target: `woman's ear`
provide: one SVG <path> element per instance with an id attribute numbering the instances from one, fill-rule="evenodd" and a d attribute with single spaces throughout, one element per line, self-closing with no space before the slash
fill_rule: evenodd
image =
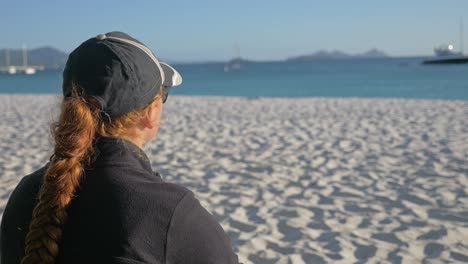
<path id="1" fill-rule="evenodd" d="M 152 129 L 156 126 L 159 126 L 160 118 L 162 111 L 162 99 L 157 99 L 149 106 L 145 112 L 144 116 L 142 118 L 142 122 L 143 126 L 148 127 L 146 128 Z"/>

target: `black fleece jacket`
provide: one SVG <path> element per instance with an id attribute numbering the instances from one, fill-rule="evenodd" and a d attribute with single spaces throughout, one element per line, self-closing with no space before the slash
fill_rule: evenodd
<path id="1" fill-rule="evenodd" d="M 100 138 L 95 145 L 96 158 L 91 168 L 85 171 L 78 190 L 68 210 L 68 220 L 64 228 L 63 237 L 59 244 L 59 254 L 56 263 L 114 263 L 118 264 L 171 263 L 238 263 L 237 256 L 233 253 L 229 238 L 214 217 L 202 207 L 192 192 L 180 185 L 164 182 L 158 174 L 152 171 L 149 160 L 142 150 L 128 141 L 120 139 Z M 0 233 L 1 264 L 19 263 L 24 254 L 24 242 L 31 219 L 32 211 L 37 202 L 37 196 L 47 165 L 37 171 L 23 178 L 10 196 L 2 218 Z"/>

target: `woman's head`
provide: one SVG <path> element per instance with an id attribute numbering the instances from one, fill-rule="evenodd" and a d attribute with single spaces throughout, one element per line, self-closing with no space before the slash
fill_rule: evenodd
<path id="1" fill-rule="evenodd" d="M 154 138 L 158 130 L 163 103 L 168 87 L 179 85 L 182 81 L 179 73 L 167 64 L 159 63 L 152 53 L 140 42 L 121 32 L 113 32 L 87 40 L 70 54 L 64 73 L 63 91 L 64 95 L 61 112 L 58 120 L 52 127 L 55 144 L 54 153 L 51 158 L 38 195 L 38 202 L 33 211 L 32 217 L 25 243 L 25 255 L 21 263 L 54 263 L 59 249 L 59 243 L 63 232 L 62 228 L 67 219 L 67 210 L 85 167 L 90 165 L 95 140 L 98 136 L 121 138 L 129 140 L 140 146 Z"/>
<path id="2" fill-rule="evenodd" d="M 163 89 L 161 89 L 155 97 L 145 106 L 116 118 L 110 120 L 106 118 L 101 118 L 97 119 L 96 130 L 96 134 L 100 136 L 106 137 L 123 138 L 128 140 L 141 147 L 155 137 L 159 128 L 163 105 Z M 97 101 L 92 98 L 91 102 L 95 107 L 99 107 Z"/>
<path id="3" fill-rule="evenodd" d="M 86 95 L 94 99 L 99 103 L 102 115 L 110 119 L 120 116 L 147 105 L 163 87 L 172 87 L 182 84 L 182 79 L 179 73 L 172 67 L 165 63 L 159 62 L 152 52 L 139 41 L 121 32 L 111 32 L 106 34 L 101 34 L 84 42 L 70 54 L 63 75 L 63 93 L 66 98 L 71 95 L 73 89 L 77 86 L 81 87 Z"/>

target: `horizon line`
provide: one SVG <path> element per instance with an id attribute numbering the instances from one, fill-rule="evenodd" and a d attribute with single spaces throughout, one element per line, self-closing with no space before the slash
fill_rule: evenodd
<path id="1" fill-rule="evenodd" d="M 320 52 L 341 52 L 351 57 L 347 58 L 319 58 L 310 60 L 310 61 L 327 60 L 339 60 L 360 59 L 364 59 L 405 58 L 415 58 L 435 56 L 432 54 L 422 54 L 400 55 L 393 55 L 386 52 L 378 48 L 369 48 L 362 52 L 355 53 L 351 53 L 338 49 L 318 49 L 309 53 L 300 55 L 295 55 L 289 56 L 285 58 L 279 59 L 254 59 L 240 56 L 232 57 L 225 59 L 198 59 L 194 60 L 174 59 L 162 59 L 164 61 L 176 64 L 192 64 L 215 63 L 221 63 L 230 61 L 236 59 L 246 60 L 254 63 L 283 62 L 292 59 L 304 56 L 308 56 L 313 55 Z M 384 53 L 386 56 L 376 57 L 360 57 L 358 56 L 372 50 L 376 50 Z M 46 48 L 50 48 L 56 50 L 65 54 L 69 54 L 72 52 L 67 52 L 55 47 L 51 45 L 45 45 L 32 48 L 27 48 L 28 51 Z M 0 51 L 7 50 L 18 51 L 22 51 L 24 47 L 18 48 L 12 48 L 2 47 Z"/>

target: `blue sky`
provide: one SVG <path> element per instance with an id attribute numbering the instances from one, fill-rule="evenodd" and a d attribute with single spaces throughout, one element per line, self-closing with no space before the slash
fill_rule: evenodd
<path id="1" fill-rule="evenodd" d="M 239 45 L 241 57 L 260 60 L 283 59 L 290 56 L 309 54 L 321 49 L 333 50 L 337 49 L 351 53 L 363 52 L 371 48 L 378 48 L 392 55 L 399 56 L 432 54 L 433 47 L 445 43 L 452 43 L 459 47 L 459 18 L 468 12 L 468 0 L 363 0 L 359 1 L 337 0 L 320 1 L 304 0 L 279 1 L 273 0 L 246 0 L 226 1 L 222 0 L 134 1 L 82 0 L 78 1 L 52 0 L 40 1 L 0 0 L 0 48 L 17 48 L 26 43 L 28 47 L 53 46 L 68 52 L 85 40 L 100 33 L 116 30 L 125 31 L 143 42 L 153 50 L 158 57 L 180 61 L 225 60 L 237 55 L 235 47 Z M 468 15 L 464 16 L 466 41 L 463 49 L 468 53 Z"/>

